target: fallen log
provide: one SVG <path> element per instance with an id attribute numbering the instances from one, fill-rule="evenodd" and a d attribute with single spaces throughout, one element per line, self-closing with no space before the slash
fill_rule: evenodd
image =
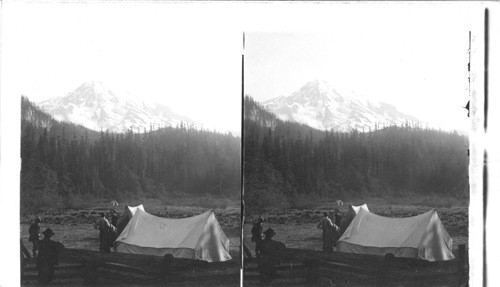
<path id="1" fill-rule="evenodd" d="M 81 263 L 88 265 L 102 266 L 105 262 L 116 263 L 153 271 L 161 271 L 163 257 L 138 254 L 112 253 L 107 253 L 95 251 L 87 250 L 66 248 L 60 255 L 60 262 L 77 263 Z"/>
<path id="2" fill-rule="evenodd" d="M 458 260 L 456 259 L 445 261 L 435 261 L 433 262 L 425 260 L 413 258 L 393 257 L 388 260 L 384 256 L 364 254 L 337 252 L 328 253 L 320 251 L 292 248 L 286 248 L 282 256 L 282 260 L 318 260 L 324 262 L 333 262 L 347 264 L 363 268 L 375 268 L 382 263 L 390 264 L 392 268 L 404 270 L 406 269 L 423 268 L 439 268 L 446 269 L 457 268 Z"/>
<path id="3" fill-rule="evenodd" d="M 155 270 L 160 271 L 165 267 L 172 269 L 194 268 L 199 269 L 211 269 L 232 268 L 237 267 L 241 264 L 236 260 L 231 260 L 223 262 L 208 262 L 200 260 L 181 258 L 175 258 L 168 254 L 164 256 L 156 256 L 152 255 L 136 254 L 113 252 L 107 253 L 95 251 L 78 249 L 66 248 L 62 253 L 60 257 L 61 262 L 74 262 L 79 263 L 83 261 L 93 261 L 97 263 L 104 262 L 116 263 L 144 269 Z"/>

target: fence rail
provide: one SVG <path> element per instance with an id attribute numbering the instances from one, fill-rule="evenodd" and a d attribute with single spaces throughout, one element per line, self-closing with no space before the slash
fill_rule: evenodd
<path id="1" fill-rule="evenodd" d="M 281 262 L 276 268 L 277 278 L 273 285 L 278 286 L 329 286 L 333 283 L 361 285 L 382 286 L 400 285 L 407 286 L 466 286 L 468 281 L 467 249 L 462 244 L 456 253 L 456 259 L 442 262 L 431 262 L 414 259 L 343 253 L 326 253 L 318 251 L 288 248 L 284 251 Z M 191 286 L 235 286 L 239 284 L 241 268 L 238 260 L 210 263 L 197 260 L 134 254 L 116 253 L 104 253 L 93 251 L 67 248 L 61 253 L 59 263 L 56 269 L 56 284 L 72 281 L 78 278 L 86 284 L 113 282 L 136 283 L 142 285 L 168 285 Z M 256 259 L 247 257 L 244 262 L 244 285 L 252 286 L 259 285 L 259 268 Z M 36 280 L 36 266 L 30 265 L 25 270 L 24 280 Z"/>
<path id="2" fill-rule="evenodd" d="M 368 286 L 468 286 L 468 274 L 467 253 L 465 245 L 460 245 L 455 253 L 456 258 L 452 260 L 436 262 L 431 262 L 424 260 L 408 258 L 398 258 L 363 254 L 341 253 L 337 252 L 331 253 L 309 250 L 288 248 L 283 252 L 281 263 L 276 269 L 277 273 L 276 280 L 272 283 L 277 286 L 284 285 L 288 282 L 292 285 L 296 284 L 298 276 L 303 278 L 303 286 L 329 286 L 333 283 L 340 283 L 341 286 L 350 284 Z M 244 281 L 254 285 L 259 278 L 259 269 L 256 259 L 246 257 L 244 272 Z"/>
<path id="3" fill-rule="evenodd" d="M 226 286 L 235 286 L 239 284 L 240 272 L 240 263 L 236 260 L 209 263 L 204 261 L 179 258 L 174 258 L 170 256 L 159 256 L 119 253 L 103 253 L 96 251 L 67 248 L 60 253 L 59 263 L 56 267 L 55 284 L 62 283 L 79 278 L 84 284 L 105 284 L 110 282 L 135 283 L 146 286 L 185 282 L 194 286 L 202 286 L 208 282 L 226 282 Z M 32 263 L 24 269 L 23 281 L 27 286 L 31 282 L 37 280 L 37 270 L 35 265 Z M 225 284 L 213 284 L 221 286 Z"/>

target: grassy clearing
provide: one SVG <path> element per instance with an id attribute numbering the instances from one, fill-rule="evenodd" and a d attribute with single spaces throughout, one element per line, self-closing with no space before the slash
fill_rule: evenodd
<path id="1" fill-rule="evenodd" d="M 98 251 L 99 249 L 99 231 L 93 227 L 93 224 L 75 224 L 71 225 L 67 224 L 43 224 L 42 222 L 41 227 L 42 231 L 49 226 L 56 233 L 52 240 L 60 241 L 68 248 L 74 248 Z M 230 227 L 222 228 L 230 241 L 230 253 L 233 257 L 238 255 L 240 243 L 240 232 L 239 228 Z M 29 224 L 21 224 L 21 239 L 30 252 L 31 253 L 32 244 L 28 241 L 29 235 L 28 231 L 29 229 Z"/>
<path id="2" fill-rule="evenodd" d="M 93 228 L 93 224 L 99 217 L 99 212 L 108 210 L 111 208 L 110 204 L 102 203 L 97 203 L 93 208 L 85 209 L 62 209 L 54 208 L 42 210 L 38 213 L 42 217 L 41 230 L 49 227 L 53 229 L 55 233 L 54 240 L 61 241 L 66 247 L 93 250 L 99 250 L 99 231 Z M 239 251 L 241 230 L 240 227 L 240 210 L 237 208 L 227 208 L 223 209 L 215 209 L 214 211 L 219 222 L 224 232 L 230 241 L 230 253 L 233 257 L 237 255 Z M 153 205 L 153 201 L 145 201 L 147 202 L 130 202 L 129 205 L 135 205 L 143 203 L 147 212 L 158 216 L 170 218 L 182 218 L 192 216 L 206 212 L 209 208 L 181 206 L 166 206 L 159 203 Z M 29 224 L 34 216 L 27 215 L 22 218 L 21 231 L 21 238 L 30 251 L 32 244 L 28 241 L 29 233 L 28 235 Z M 119 213 L 124 209 L 125 205 L 121 204 L 120 206 L 115 208 Z"/>
<path id="3" fill-rule="evenodd" d="M 440 218 L 447 229 L 449 233 L 455 234 L 468 237 L 468 204 L 455 199 L 426 197 L 415 197 L 399 198 L 397 197 L 389 199 L 381 198 L 370 198 L 368 197 L 361 199 L 352 198 L 348 200 L 340 199 L 344 201 L 344 205 L 338 206 L 334 203 L 338 198 L 326 198 L 306 197 L 299 199 L 294 207 L 284 208 L 272 208 L 264 210 L 259 213 L 253 212 L 246 214 L 247 222 L 252 222 L 258 215 L 262 215 L 267 218 L 269 223 L 286 224 L 315 223 L 320 220 L 324 211 L 331 212 L 337 207 L 344 216 L 347 213 L 349 204 L 358 205 L 367 204 L 371 212 L 388 217 L 406 217 L 418 215 L 426 212 L 432 209 L 436 209 Z"/>
<path id="4" fill-rule="evenodd" d="M 178 192 L 176 193 L 166 193 L 159 197 L 151 198 L 153 197 L 130 196 L 123 200 L 109 197 L 103 198 L 98 198 L 87 195 L 82 195 L 76 194 L 66 198 L 61 202 L 53 201 L 53 204 L 34 207 L 21 206 L 21 217 L 28 216 L 33 216 L 46 210 L 55 209 L 60 209 L 87 210 L 92 209 L 97 210 L 114 208 L 109 202 L 116 200 L 121 204 L 118 208 L 122 208 L 126 205 L 135 206 L 141 204 L 148 206 L 148 210 L 158 210 L 166 207 L 187 208 L 200 208 L 208 210 L 211 209 L 215 210 L 218 209 L 222 210 L 229 209 L 239 208 L 241 203 L 239 195 L 231 196 L 194 195 L 193 195 Z"/>
<path id="5" fill-rule="evenodd" d="M 21 222 L 28 222 L 33 219 L 35 215 L 47 216 L 55 220 L 59 223 L 64 223 L 70 216 L 77 217 L 89 217 L 93 220 L 98 218 L 99 212 L 111 209 L 115 209 L 120 213 L 124 210 L 126 205 L 133 206 L 143 204 L 147 212 L 164 217 L 178 218 L 191 216 L 199 214 L 208 210 L 213 210 L 217 213 L 225 214 L 230 213 L 239 213 L 240 201 L 239 197 L 227 198 L 218 198 L 210 196 L 206 196 L 190 197 L 186 195 L 181 195 L 177 197 L 171 197 L 167 196 L 160 198 L 131 198 L 120 202 L 116 207 L 111 204 L 112 199 L 101 199 L 82 197 L 75 197 L 68 205 L 58 204 L 51 206 L 40 207 L 34 210 L 30 210 L 21 208 Z M 77 220 L 78 223 L 89 223 L 89 220 Z M 69 220 L 69 223 L 74 223 L 74 220 Z M 57 215 L 61 218 L 56 219 Z"/>
<path id="6" fill-rule="evenodd" d="M 54 240 L 62 241 L 66 247 L 93 250 L 99 250 L 99 231 L 93 228 L 93 224 L 100 218 L 99 213 L 109 211 L 112 207 L 122 214 L 127 204 L 132 206 L 143 204 L 147 212 L 157 216 L 168 218 L 183 218 L 197 215 L 212 209 L 223 230 L 230 241 L 230 252 L 233 257 L 239 253 L 241 226 L 240 219 L 241 215 L 239 199 L 221 199 L 202 197 L 194 198 L 190 200 L 186 197 L 176 199 L 162 200 L 149 198 L 143 199 L 132 199 L 122 202 L 116 207 L 112 206 L 109 200 L 102 199 L 98 200 L 90 200 L 84 204 L 77 204 L 72 207 L 55 207 L 39 209 L 35 212 L 25 212 L 21 214 L 21 238 L 26 246 L 31 250 L 31 244 L 28 240 L 28 231 L 30 223 L 36 214 L 42 218 L 41 231 L 50 226 L 56 234 Z"/>
<path id="7" fill-rule="evenodd" d="M 407 205 L 414 206 L 418 206 L 434 208 L 448 208 L 464 206 L 468 206 L 468 199 L 452 197 L 445 197 L 434 194 L 426 195 L 404 194 L 400 194 L 391 197 L 385 196 L 370 196 L 370 195 L 359 197 L 343 197 L 329 196 L 323 197 L 316 195 L 294 195 L 290 201 L 290 208 L 294 208 L 298 209 L 305 208 L 314 208 L 326 206 L 330 206 L 331 207 L 336 200 L 342 200 L 345 205 L 351 204 L 356 205 L 367 203 L 371 205 L 375 204 L 384 205 L 392 205 L 403 206 Z"/>
<path id="8" fill-rule="evenodd" d="M 321 230 L 316 228 L 316 225 L 322 217 L 322 211 L 333 211 L 335 207 L 339 209 L 344 216 L 348 209 L 348 204 L 338 207 L 333 205 L 333 201 L 320 204 L 316 204 L 316 208 L 308 208 L 270 209 L 260 213 L 265 219 L 265 224 L 264 228 L 272 227 L 277 233 L 275 239 L 282 241 L 289 247 L 316 250 L 321 250 L 322 246 Z M 453 240 L 453 248 L 457 248 L 458 244 L 468 244 L 468 206 L 454 206 L 447 208 L 443 207 L 435 208 L 446 229 Z M 354 205 L 360 205 L 366 203 L 371 212 L 384 216 L 391 217 L 406 217 L 421 214 L 433 208 L 432 206 L 412 205 L 403 205 L 389 204 L 380 200 L 378 202 L 364 201 L 358 201 L 348 202 Z M 256 213 L 246 217 L 246 223 L 244 226 L 244 244 L 253 251 L 254 245 L 251 241 L 251 228 L 253 223 L 257 217 Z"/>
<path id="9" fill-rule="evenodd" d="M 294 248 L 309 249 L 311 250 L 322 251 L 322 243 L 321 230 L 316 228 L 316 223 L 281 224 L 271 223 L 266 223 L 265 226 L 266 230 L 269 227 L 273 228 L 277 234 L 274 239 L 284 242 L 287 247 Z M 252 224 L 246 224 L 244 227 L 244 244 L 253 251 L 255 246 L 253 242 L 251 242 L 251 232 Z M 468 236 L 461 234 L 453 234 L 448 230 L 453 239 L 453 248 L 458 250 L 458 244 L 468 244 Z"/>

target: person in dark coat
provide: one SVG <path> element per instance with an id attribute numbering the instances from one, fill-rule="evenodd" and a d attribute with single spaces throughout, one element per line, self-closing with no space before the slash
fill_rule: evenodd
<path id="1" fill-rule="evenodd" d="M 100 247 L 100 251 L 103 252 L 110 252 L 110 248 L 109 239 L 111 230 L 111 226 L 109 222 L 105 217 L 105 214 L 106 213 L 102 212 L 100 213 L 101 217 L 97 222 L 97 226 L 100 232 L 99 231 Z"/>
<path id="2" fill-rule="evenodd" d="M 60 242 L 52 241 L 51 237 L 55 235 L 51 228 L 47 228 L 43 233 L 44 237 L 39 244 L 39 252 L 37 260 L 39 283 L 49 283 L 53 279 L 55 270 L 53 266 L 58 265 L 59 261 L 59 253 L 65 248 Z"/>
<path id="3" fill-rule="evenodd" d="M 110 212 L 110 227 L 108 239 L 109 239 L 109 244 L 110 248 L 112 248 L 115 240 L 117 239 L 119 235 L 117 227 L 119 217 L 117 212 L 113 209 L 111 209 Z"/>
<path id="4" fill-rule="evenodd" d="M 324 217 L 317 225 L 317 228 L 322 229 L 323 249 L 324 252 L 328 252 L 329 253 L 333 252 L 333 248 L 334 234 L 338 229 L 338 227 L 332 223 L 332 222 L 328 216 L 328 215 L 327 211 L 323 213 Z"/>
<path id="5" fill-rule="evenodd" d="M 260 281 L 267 283 L 272 282 L 276 276 L 276 267 L 280 262 L 283 253 L 286 247 L 284 243 L 276 241 L 271 238 L 276 234 L 272 228 L 269 228 L 264 232 L 265 238 L 257 243 L 256 251 L 257 255 L 257 260 L 259 268 Z"/>
<path id="6" fill-rule="evenodd" d="M 334 217 L 334 224 L 339 227 L 340 227 L 342 219 L 342 214 L 341 216 L 340 212 L 338 208 L 336 210 L 335 208 Z"/>
<path id="7" fill-rule="evenodd" d="M 111 225 L 114 225 L 112 226 L 117 227 L 117 225 L 119 217 L 115 209 L 111 209 L 110 212 L 110 221 Z"/>
<path id="8" fill-rule="evenodd" d="M 30 226 L 29 231 L 29 238 L 28 240 L 33 243 L 32 251 L 33 255 L 33 257 L 35 260 L 37 256 L 37 252 L 39 245 L 39 240 L 40 228 L 39 224 L 41 220 L 41 218 L 40 217 L 36 217 L 34 221 Z"/>
<path id="9" fill-rule="evenodd" d="M 257 248 L 257 243 L 261 241 L 262 240 L 263 224 L 264 219 L 261 217 L 259 217 L 257 221 L 253 226 L 251 231 L 252 235 L 251 241 L 255 243 Z M 257 250 L 256 248 L 255 251 L 257 255 Z"/>

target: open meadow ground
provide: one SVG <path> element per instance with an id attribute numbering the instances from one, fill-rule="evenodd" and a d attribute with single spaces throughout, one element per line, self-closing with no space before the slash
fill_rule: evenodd
<path id="1" fill-rule="evenodd" d="M 99 231 L 94 228 L 94 223 L 99 217 L 99 213 L 108 211 L 110 207 L 105 205 L 92 208 L 76 209 L 46 209 L 38 213 L 42 220 L 40 225 L 42 231 L 49 226 L 55 233 L 54 240 L 62 242 L 66 248 L 99 251 Z M 212 209 L 224 232 L 230 241 L 229 252 L 233 258 L 225 268 L 218 268 L 214 271 L 209 268 L 204 274 L 202 269 L 187 269 L 183 268 L 180 276 L 186 276 L 186 281 L 174 282 L 168 286 L 237 286 L 239 281 L 239 274 L 232 275 L 233 262 L 239 263 L 239 256 L 241 228 L 240 220 L 241 216 L 240 208 L 233 207 L 219 208 Z M 37 281 L 37 272 L 34 263 L 30 261 L 25 272 L 25 276 L 22 282 L 22 286 L 88 286 L 83 277 L 87 273 L 78 268 L 81 264 L 64 262 L 56 267 L 55 279 L 48 285 L 40 285 Z M 159 280 L 152 280 L 150 276 L 141 275 L 143 271 L 136 273 L 127 269 L 121 270 L 120 264 L 110 265 L 105 268 L 100 267 L 98 286 L 164 286 L 166 282 Z M 146 211 L 157 216 L 172 218 L 182 218 L 197 215 L 207 211 L 212 208 L 177 206 L 165 206 L 158 204 L 144 203 Z M 28 240 L 29 224 L 34 215 L 23 215 L 21 225 L 21 239 L 31 253 L 32 244 Z M 124 209 L 124 205 L 115 208 L 120 214 Z M 195 277 L 203 275 L 207 277 L 199 280 Z M 236 272 L 239 272 L 239 264 L 236 264 Z M 194 277 L 190 279 L 187 275 Z"/>
<path id="2" fill-rule="evenodd" d="M 99 232 L 93 225 L 99 217 L 99 213 L 108 211 L 110 207 L 104 205 L 92 208 L 78 209 L 45 209 L 38 214 L 42 217 L 41 227 L 41 231 L 49 227 L 55 232 L 54 240 L 61 241 L 68 248 L 74 248 L 99 251 Z M 230 253 L 232 257 L 239 256 L 240 240 L 240 209 L 235 207 L 228 207 L 223 209 L 213 209 L 218 220 L 224 232 L 230 241 Z M 194 207 L 162 206 L 163 205 L 144 204 L 146 211 L 154 215 L 170 218 L 182 218 L 197 215 L 210 210 L 210 208 Z M 25 215 L 21 217 L 21 238 L 26 247 L 31 251 L 32 243 L 28 241 L 29 233 L 29 225 L 34 215 Z M 120 215 L 124 209 L 124 205 L 115 208 Z"/>
<path id="3" fill-rule="evenodd" d="M 321 219 L 323 211 L 333 211 L 335 207 L 329 206 L 320 206 L 316 208 L 296 209 L 273 209 L 267 210 L 261 214 L 265 218 L 264 229 L 270 227 L 274 229 L 277 234 L 274 238 L 285 243 L 287 247 L 315 250 L 320 251 L 322 247 L 321 230 L 316 228 L 316 224 Z M 435 208 L 447 231 L 453 239 L 453 248 L 456 249 L 459 243 L 468 245 L 468 206 L 455 206 L 444 208 Z M 433 207 L 404 205 L 372 204 L 368 203 L 368 207 L 371 212 L 384 216 L 391 217 L 406 217 L 418 215 L 431 209 Z M 246 218 L 246 223 L 244 227 L 244 243 L 253 253 L 255 244 L 251 241 L 251 228 L 258 215 L 253 214 Z M 343 216 L 347 212 L 348 204 L 338 207 Z M 354 205 L 363 204 L 361 203 L 355 203 Z"/>

